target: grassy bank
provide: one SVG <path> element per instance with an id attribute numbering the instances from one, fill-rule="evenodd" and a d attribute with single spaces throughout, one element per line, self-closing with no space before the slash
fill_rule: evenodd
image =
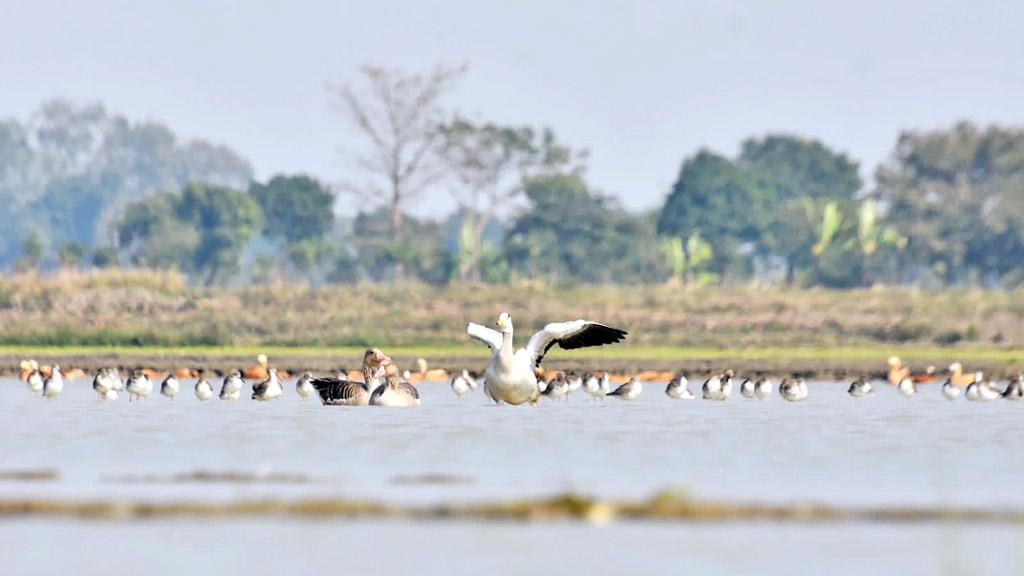
<path id="1" fill-rule="evenodd" d="M 116 271 L 90 274 L 21 275 L 0 279 L 0 341 L 9 351 L 71 346 L 83 349 L 184 350 L 213 353 L 227 348 L 242 353 L 272 347 L 298 354 L 321 354 L 316 349 L 357 349 L 370 344 L 407 349 L 410 354 L 478 354 L 463 332 L 467 321 L 490 323 L 500 310 L 510 310 L 522 334 L 554 319 L 589 317 L 626 328 L 631 332 L 627 345 L 616 347 L 614 354 L 677 359 L 725 353 L 776 356 L 782 351 L 842 357 L 886 355 L 898 348 L 906 355 L 934 356 L 936 351 L 954 349 L 973 354 L 1013 355 L 1024 343 L 1024 293 L 969 291 L 926 292 L 912 289 L 890 288 L 847 291 L 803 290 L 757 287 L 688 289 L 666 286 L 577 285 L 552 288 L 539 285 L 434 287 L 418 284 L 335 286 L 320 288 L 287 285 L 221 289 L 194 288 L 173 272 Z M 612 350 L 590 352 L 605 355 Z"/>

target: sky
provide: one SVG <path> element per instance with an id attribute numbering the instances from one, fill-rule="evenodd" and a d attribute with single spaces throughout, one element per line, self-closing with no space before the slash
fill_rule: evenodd
<path id="1" fill-rule="evenodd" d="M 360 144 L 358 133 L 333 105 L 326 85 L 357 82 L 363 63 L 423 71 L 437 64 L 468 64 L 469 72 L 444 103 L 476 120 L 551 126 L 565 143 L 591 150 L 587 178 L 596 189 L 619 196 L 629 209 L 660 206 L 685 158 L 703 147 L 733 155 L 744 137 L 781 132 L 816 138 L 860 161 L 866 179 L 890 153 L 901 129 L 937 129 L 966 118 L 977 122 L 1024 125 L 1024 2 L 878 1 L 843 2 L 799 1 L 745 2 L 564 1 L 279 1 L 0 0 L 0 117 L 26 118 L 44 100 L 61 96 L 82 103 L 98 101 L 132 119 L 163 121 L 180 135 L 227 144 L 252 161 L 260 179 L 276 173 L 307 172 L 328 182 L 351 181 Z M 439 213 L 451 207 L 445 191 L 430 190 L 415 208 Z"/>

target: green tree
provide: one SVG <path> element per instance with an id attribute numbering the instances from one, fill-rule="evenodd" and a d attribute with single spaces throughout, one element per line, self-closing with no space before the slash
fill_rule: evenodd
<path id="1" fill-rule="evenodd" d="M 658 217 L 657 232 L 661 235 L 687 238 L 696 233 L 712 246 L 711 270 L 721 275 L 741 259 L 739 249 L 743 243 L 754 243 L 760 241 L 765 226 L 767 207 L 766 193 L 754 179 L 728 159 L 707 151 L 702 151 L 682 164 L 679 176 Z"/>
<path id="2" fill-rule="evenodd" d="M 550 129 L 536 130 L 528 126 L 502 126 L 489 123 L 477 124 L 460 116 L 440 126 L 439 151 L 455 183 L 449 190 L 457 205 L 463 221 L 459 249 L 462 256 L 459 269 L 461 279 L 482 280 L 482 261 L 486 247 L 483 239 L 485 230 L 499 210 L 510 205 L 522 195 L 524 182 L 533 175 L 558 171 L 586 155 L 558 143 L 554 134 Z"/>
<path id="3" fill-rule="evenodd" d="M 194 225 L 199 235 L 199 240 L 193 257 L 194 269 L 198 272 L 205 274 L 207 284 L 212 286 L 223 274 L 236 272 L 241 251 L 263 224 L 263 218 L 258 203 L 249 195 L 227 187 L 211 186 L 199 183 L 191 183 L 183 189 L 176 210 L 179 218 Z"/>
<path id="4" fill-rule="evenodd" d="M 86 251 L 85 245 L 77 241 L 69 241 L 62 246 L 58 253 L 58 261 L 63 268 L 78 268 L 85 257 Z"/>
<path id="5" fill-rule="evenodd" d="M 766 216 L 758 243 L 761 253 L 778 255 L 786 261 L 786 283 L 792 283 L 800 269 L 815 265 L 814 245 L 820 240 L 816 230 L 823 218 L 841 219 L 852 217 L 856 195 L 862 186 L 858 164 L 843 154 L 834 151 L 818 141 L 787 135 L 772 135 L 762 138 L 749 139 L 743 142 L 737 165 L 746 172 L 766 194 Z M 828 216 L 826 210 L 837 211 Z"/>
<path id="6" fill-rule="evenodd" d="M 925 132 L 908 131 L 901 134 L 890 160 L 878 169 L 874 195 L 886 209 L 886 217 L 908 240 L 903 256 L 903 276 L 911 280 L 933 275 L 948 284 L 962 284 L 1003 277 L 1021 279 L 1020 264 L 1024 259 L 1024 129 L 993 126 L 983 129 L 962 121 L 949 129 Z"/>
<path id="7" fill-rule="evenodd" d="M 334 209 L 335 195 L 316 180 L 307 176 L 291 176 L 277 175 L 265 184 L 253 183 L 248 192 L 258 203 L 264 216 L 264 232 L 267 237 L 284 239 L 289 259 L 296 268 L 303 271 L 308 271 L 328 260 L 332 254 L 332 247 L 327 237 L 335 225 Z"/>

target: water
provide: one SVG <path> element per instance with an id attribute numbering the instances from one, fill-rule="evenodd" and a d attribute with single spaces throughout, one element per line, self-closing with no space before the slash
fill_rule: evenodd
<path id="1" fill-rule="evenodd" d="M 265 497 L 345 496 L 400 503 L 490 501 L 572 492 L 611 498 L 645 498 L 664 489 L 685 490 L 699 498 L 773 503 L 814 502 L 838 505 L 938 505 L 1024 508 L 1020 482 L 1024 453 L 1011 445 L 1020 435 L 1024 402 L 947 402 L 936 385 L 924 386 L 909 400 L 883 384 L 874 396 L 858 400 L 846 396 L 844 383 L 811 382 L 808 402 L 786 403 L 776 396 L 760 403 L 734 396 L 728 402 L 669 401 L 660 385 L 649 384 L 639 400 L 593 402 L 581 392 L 567 402 L 542 401 L 538 407 L 489 406 L 480 392 L 456 399 L 445 383 L 422 383 L 423 407 L 406 410 L 329 407 L 298 399 L 290 385 L 279 402 L 197 402 L 185 380 L 181 397 L 171 401 L 156 394 L 143 402 L 99 403 L 85 378 L 69 384 L 56 402 L 31 396 L 19 381 L 0 378 L 0 470 L 53 468 L 59 475 L 53 482 L 0 481 L 0 497 L 121 498 L 140 500 L 228 500 Z M 140 545 L 120 566 L 173 549 L 210 549 L 225 531 L 235 530 L 238 546 L 210 553 L 213 568 L 236 567 L 239 550 L 259 546 L 266 531 L 278 537 L 281 551 L 270 564 L 253 566 L 257 573 L 274 573 L 278 562 L 318 563 L 308 543 L 323 537 L 343 542 L 395 535 L 441 567 L 448 554 L 461 555 L 453 573 L 502 566 L 497 572 L 533 571 L 545 565 L 579 567 L 579 573 L 610 573 L 612 567 L 657 565 L 684 557 L 703 573 L 746 572 L 754 564 L 768 572 L 793 571 L 791 552 L 772 547 L 790 538 L 818 544 L 808 565 L 884 552 L 906 573 L 937 573 L 936 567 L 968 565 L 970 573 L 1005 573 L 1017 565 L 1020 531 L 1015 526 L 873 525 L 670 524 L 618 522 L 605 529 L 570 523 L 546 525 L 366 521 L 324 522 L 271 519 L 254 520 L 93 522 L 34 519 L 0 521 L 0 543 L 19 532 L 52 534 L 77 541 L 108 537 L 124 542 L 123 532 L 138 529 Z M 285 484 L 127 482 L 125 476 L 167 476 L 199 470 L 297 474 L 309 481 Z M 503 564 L 479 542 L 521 540 L 526 552 Z M 21 546 L 13 557 L 20 573 L 59 562 L 37 563 L 44 552 Z M 87 568 L 102 565 L 101 548 L 81 547 L 63 561 Z M 379 565 L 380 572 L 403 573 L 404 553 Z M 362 565 L 340 545 L 330 553 L 353 570 Z M 731 555 L 746 540 L 764 555 Z M 608 540 L 600 552 L 592 549 L 593 539 Z M 730 544 L 704 546 L 718 535 Z M 158 533 L 174 534 L 167 549 Z M 970 551 L 989 550 L 984 563 Z M 949 532 L 960 547 L 944 546 Z M 443 482 L 415 482 L 428 474 Z M 844 569 L 865 565 L 845 562 Z"/>

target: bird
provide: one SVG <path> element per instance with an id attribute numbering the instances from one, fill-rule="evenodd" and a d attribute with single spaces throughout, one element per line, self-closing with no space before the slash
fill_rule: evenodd
<path id="1" fill-rule="evenodd" d="M 755 390 L 754 381 L 747 377 L 741 384 L 740 388 L 740 392 L 743 397 L 749 399 L 755 398 Z"/>
<path id="2" fill-rule="evenodd" d="M 42 375 L 38 368 L 38 364 L 34 364 L 35 361 L 30 361 L 33 363 L 27 376 L 26 381 L 29 390 L 34 393 L 41 393 L 44 387 L 44 380 Z"/>
<path id="3" fill-rule="evenodd" d="M 951 401 L 956 399 L 961 393 L 961 388 L 954 384 L 952 377 L 948 378 L 942 386 L 942 392 L 946 399 Z"/>
<path id="4" fill-rule="evenodd" d="M 93 380 L 93 388 L 102 400 L 112 400 L 117 399 L 119 395 L 115 385 L 120 383 L 120 378 L 113 375 L 117 372 L 113 368 L 105 367 L 98 370 Z"/>
<path id="5" fill-rule="evenodd" d="M 457 397 L 461 397 L 471 391 L 476 389 L 478 374 L 463 368 L 462 372 L 451 379 L 451 388 Z"/>
<path id="6" fill-rule="evenodd" d="M 499 331 L 474 323 L 468 324 L 466 333 L 488 345 L 492 352 L 492 358 L 485 372 L 484 388 L 495 402 L 516 405 L 527 403 L 535 405 L 540 394 L 535 368 L 539 367 L 547 351 L 556 344 L 568 350 L 620 342 L 629 334 L 621 329 L 583 319 L 549 324 L 532 336 L 525 347 L 518 350 L 513 349 L 513 321 L 509 312 L 500 312 L 496 323 Z"/>
<path id="7" fill-rule="evenodd" d="M 559 373 L 546 383 L 540 395 L 542 395 L 554 400 L 565 398 L 567 398 L 568 390 L 568 384 L 566 376 L 562 373 Z"/>
<path id="8" fill-rule="evenodd" d="M 152 392 L 153 384 L 149 377 L 140 369 L 136 369 L 130 375 L 127 382 L 126 389 L 129 394 L 129 400 L 141 400 L 147 397 Z"/>
<path id="9" fill-rule="evenodd" d="M 730 369 L 720 374 L 713 375 L 705 381 L 702 387 L 702 397 L 707 400 L 725 401 L 731 393 L 731 380 L 734 372 Z"/>
<path id="10" fill-rule="evenodd" d="M 975 374 L 975 380 L 967 388 L 965 395 L 966 399 L 972 401 L 983 401 L 985 402 L 995 400 L 1001 396 L 1000 392 L 994 388 L 990 381 L 984 378 L 983 372 L 977 371 Z"/>
<path id="11" fill-rule="evenodd" d="M 169 374 L 163 381 L 161 384 L 160 393 L 169 398 L 174 399 L 180 391 L 180 384 L 176 377 L 172 374 Z"/>
<path id="12" fill-rule="evenodd" d="M 50 375 L 43 381 L 42 393 L 45 398 L 50 399 L 54 399 L 62 393 L 64 385 L 64 382 L 60 367 L 56 364 L 52 366 Z"/>
<path id="13" fill-rule="evenodd" d="M 887 375 L 887 382 L 892 385 L 897 385 L 904 379 L 910 376 L 910 371 L 908 367 L 903 367 L 901 359 L 897 356 L 890 356 L 887 361 L 888 370 Z"/>
<path id="14" fill-rule="evenodd" d="M 212 397 L 214 392 L 213 387 L 209 381 L 205 377 L 201 372 L 197 381 L 195 384 L 194 391 L 197 399 L 201 401 L 205 401 Z"/>
<path id="15" fill-rule="evenodd" d="M 684 372 L 680 371 L 676 376 L 672 378 L 666 387 L 665 394 L 672 399 L 692 399 L 696 396 L 689 390 L 688 381 Z"/>
<path id="16" fill-rule="evenodd" d="M 928 383 L 934 382 L 936 378 L 936 370 L 934 366 L 928 366 L 924 374 L 918 374 L 909 376 L 915 384 Z"/>
<path id="17" fill-rule="evenodd" d="M 897 388 L 900 393 L 904 396 L 908 397 L 913 395 L 917 393 L 916 385 L 912 379 L 907 377 L 899 381 Z"/>
<path id="18" fill-rule="evenodd" d="M 1022 389 L 1022 384 L 1024 384 L 1024 375 L 1019 374 L 1011 380 L 1004 391 L 1002 393 L 1002 397 L 1008 400 L 1020 400 L 1024 393 L 1024 389 Z"/>
<path id="19" fill-rule="evenodd" d="M 948 380 L 953 386 L 966 387 L 974 381 L 974 374 L 964 374 L 962 364 L 959 362 L 952 362 L 948 368 L 949 375 Z"/>
<path id="20" fill-rule="evenodd" d="M 624 400 L 632 400 L 638 397 L 642 392 L 642 383 L 634 377 L 627 382 L 619 386 L 608 394 L 608 396 L 612 396 Z"/>
<path id="21" fill-rule="evenodd" d="M 582 376 L 583 384 L 583 388 L 586 393 L 591 396 L 593 400 L 603 399 L 607 393 L 601 390 L 601 378 L 592 372 L 587 372 Z"/>
<path id="22" fill-rule="evenodd" d="M 244 385 L 244 381 L 240 370 L 234 370 L 223 379 L 221 390 L 218 397 L 223 400 L 236 400 L 240 397 L 241 391 Z"/>
<path id="23" fill-rule="evenodd" d="M 253 385 L 253 392 L 251 397 L 253 400 L 266 401 L 277 399 L 283 394 L 283 388 L 278 376 L 276 368 L 270 367 L 268 370 L 268 375 L 266 379 Z"/>
<path id="24" fill-rule="evenodd" d="M 870 381 L 867 380 L 862 377 L 859 377 L 851 383 L 848 389 L 848 394 L 855 398 L 860 398 L 874 393 L 873 387 Z"/>
<path id="25" fill-rule="evenodd" d="M 362 366 L 364 381 L 360 382 L 348 379 L 347 375 L 341 374 L 336 378 L 315 378 L 310 383 L 316 389 L 323 405 L 365 406 L 369 404 L 370 397 L 375 389 L 380 386 L 383 375 L 383 360 L 388 357 L 376 347 L 365 350 Z"/>
<path id="26" fill-rule="evenodd" d="M 772 382 L 766 377 L 762 376 L 757 379 L 754 384 L 754 391 L 756 396 L 760 401 L 771 395 L 772 389 Z"/>
<path id="27" fill-rule="evenodd" d="M 786 401 L 794 402 L 806 400 L 809 392 L 806 384 L 802 378 L 784 378 L 780 384 L 779 389 L 780 394 Z"/>
<path id="28" fill-rule="evenodd" d="M 583 378 L 574 371 L 570 371 L 566 373 L 567 388 L 566 397 L 582 387 Z"/>
<path id="29" fill-rule="evenodd" d="M 317 392 L 311 383 L 312 379 L 312 373 L 307 371 L 302 374 L 296 382 L 296 392 L 298 396 L 304 399 L 308 398 Z"/>
<path id="30" fill-rule="evenodd" d="M 369 405 L 389 407 L 412 407 L 420 405 L 420 396 L 418 391 L 411 383 L 399 380 L 399 371 L 390 357 L 385 356 L 381 363 L 384 380 L 382 384 L 376 387 L 370 395 Z"/>

